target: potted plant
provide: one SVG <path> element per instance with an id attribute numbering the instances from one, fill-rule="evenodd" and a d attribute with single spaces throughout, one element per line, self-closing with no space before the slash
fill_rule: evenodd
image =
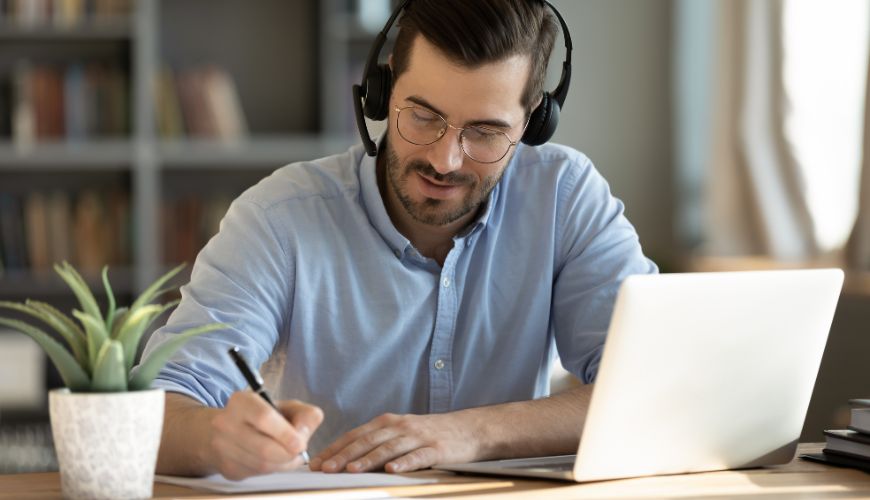
<path id="1" fill-rule="evenodd" d="M 20 312 L 38 319 L 58 333 L 69 346 L 69 350 L 43 330 L 21 320 L 0 317 L 0 323 L 29 335 L 43 348 L 57 369 L 66 387 L 49 392 L 50 421 L 60 468 L 62 491 L 66 498 L 146 498 L 151 496 L 163 419 L 164 391 L 150 389 L 150 384 L 171 355 L 192 336 L 227 327 L 216 323 L 185 330 L 157 348 L 130 374 L 142 335 L 155 319 L 178 303 L 151 304 L 154 299 L 170 289 L 160 289 L 184 267 L 178 266 L 155 281 L 128 307 L 117 307 L 108 276 L 108 267 L 103 267 L 102 278 L 108 302 L 105 315 L 101 311 L 95 297 L 79 273 L 69 263 L 54 266 L 54 270 L 72 290 L 82 309 L 72 311 L 73 319 L 47 303 L 31 300 L 20 303 L 0 301 L 0 307 Z"/>

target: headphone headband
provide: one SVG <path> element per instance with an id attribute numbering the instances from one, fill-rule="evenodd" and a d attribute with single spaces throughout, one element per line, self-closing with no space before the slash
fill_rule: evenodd
<path id="1" fill-rule="evenodd" d="M 394 10 L 382 29 L 376 37 L 367 58 L 361 83 L 352 86 L 352 90 L 356 122 L 360 136 L 367 154 L 374 157 L 377 153 L 377 146 L 369 134 L 365 119 L 382 120 L 387 117 L 389 99 L 392 86 L 392 73 L 388 65 L 379 65 L 377 61 L 387 38 L 387 34 L 400 14 L 412 0 L 403 0 L 401 4 Z M 552 137 L 558 123 L 560 108 L 564 105 L 571 79 L 571 58 L 573 48 L 569 30 L 560 12 L 548 0 L 541 0 L 554 13 L 561 26 L 564 38 L 566 53 L 559 82 L 553 92 L 544 92 L 541 102 L 531 113 L 528 125 L 521 140 L 523 143 L 534 146 L 545 143 Z"/>

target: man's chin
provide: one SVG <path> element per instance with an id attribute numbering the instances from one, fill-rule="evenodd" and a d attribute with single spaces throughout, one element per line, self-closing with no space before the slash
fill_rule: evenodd
<path id="1" fill-rule="evenodd" d="M 413 219 L 420 223 L 433 226 L 444 226 L 459 220 L 469 212 L 468 208 L 461 205 L 457 206 L 452 203 L 446 202 L 443 200 L 427 199 L 422 202 L 416 202 L 412 207 L 405 207 Z"/>

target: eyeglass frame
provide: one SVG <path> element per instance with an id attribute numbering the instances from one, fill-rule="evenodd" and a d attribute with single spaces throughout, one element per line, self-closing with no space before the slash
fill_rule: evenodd
<path id="1" fill-rule="evenodd" d="M 459 140 L 460 148 L 465 156 L 478 163 L 485 164 L 491 164 L 496 163 L 504 159 L 509 153 L 511 148 L 517 146 L 520 141 L 514 141 L 506 132 L 481 125 L 473 125 L 466 127 L 457 127 L 451 124 L 442 116 L 438 113 L 430 109 L 413 104 L 401 107 L 394 105 L 394 110 L 397 114 L 396 121 L 396 129 L 400 137 L 410 144 L 418 146 L 429 146 L 441 140 L 446 134 L 447 127 L 459 131 Z M 399 116 L 402 111 L 411 108 L 420 109 L 436 116 L 442 120 L 446 127 L 442 128 L 438 137 L 430 143 L 420 144 L 411 141 L 404 136 L 399 129 Z M 482 129 L 487 131 L 504 135 L 508 139 L 509 144 L 502 156 L 496 160 L 490 161 L 481 161 L 476 159 L 467 152 L 464 146 L 462 133 L 466 130 L 473 128 Z M 523 129 L 524 130 L 528 125 L 528 120 Z"/>

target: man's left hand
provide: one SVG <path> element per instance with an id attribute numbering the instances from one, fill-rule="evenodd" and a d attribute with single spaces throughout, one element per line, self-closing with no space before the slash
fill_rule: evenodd
<path id="1" fill-rule="evenodd" d="M 470 422 L 463 418 L 461 412 L 431 415 L 406 415 L 384 414 L 359 427 L 349 431 L 315 457 L 310 464 L 311 470 L 327 472 L 363 472 L 383 469 L 390 473 L 405 472 L 427 468 L 438 464 L 470 462 L 475 460 L 480 445 Z"/>

